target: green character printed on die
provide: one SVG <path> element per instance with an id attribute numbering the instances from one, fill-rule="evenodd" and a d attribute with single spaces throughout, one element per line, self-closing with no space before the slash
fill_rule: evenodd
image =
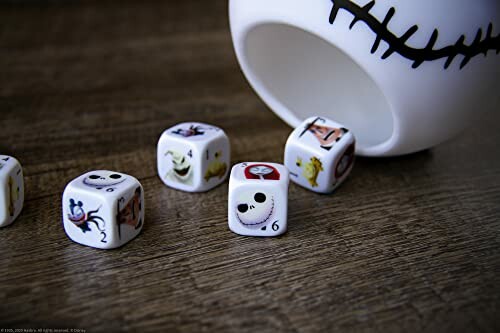
<path id="1" fill-rule="evenodd" d="M 167 173 L 166 177 L 173 181 L 182 183 L 188 185 L 193 185 L 193 169 L 189 157 L 183 154 L 176 151 L 170 150 L 165 153 L 165 156 L 171 156 L 172 167 Z"/>

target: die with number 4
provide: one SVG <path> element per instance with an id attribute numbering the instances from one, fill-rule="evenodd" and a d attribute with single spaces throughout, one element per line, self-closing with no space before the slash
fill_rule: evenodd
<path id="1" fill-rule="evenodd" d="M 142 186 L 136 178 L 117 172 L 100 170 L 89 172 L 80 176 L 69 183 L 64 190 L 62 202 L 63 212 L 63 225 L 66 233 L 71 240 L 86 246 L 103 249 L 111 249 L 120 247 L 136 237 L 140 232 L 144 223 L 144 195 Z"/>
<path id="2" fill-rule="evenodd" d="M 24 199 L 24 188 L 23 171 L 21 165 L 15 158 L 8 156 L 0 155 L 0 228 L 12 224 L 20 213 L 23 207 Z"/>
<path id="3" fill-rule="evenodd" d="M 286 143 L 284 161 L 285 165 L 290 172 L 290 177 L 292 181 L 310 190 L 320 193 L 331 193 L 344 181 L 351 170 L 354 162 L 355 144 L 355 138 L 351 131 L 339 124 L 322 117 L 312 117 L 305 121 L 291 133 Z"/>
<path id="4" fill-rule="evenodd" d="M 230 147 L 229 140 L 223 130 L 215 126 L 202 123 L 189 122 L 177 125 L 164 131 L 159 140 L 157 151 L 157 162 L 159 177 L 168 186 L 177 189 L 190 192 L 202 192 L 210 190 L 223 182 L 226 178 L 229 170 L 230 160 Z"/>
<path id="5" fill-rule="evenodd" d="M 283 234 L 287 229 L 288 196 L 289 172 L 283 165 L 272 163 L 249 162 L 237 164 L 233 167 L 231 172 L 229 184 L 228 213 L 228 222 L 230 230 L 240 235 L 247 236 L 259 236 L 264 237 L 277 236 Z"/>

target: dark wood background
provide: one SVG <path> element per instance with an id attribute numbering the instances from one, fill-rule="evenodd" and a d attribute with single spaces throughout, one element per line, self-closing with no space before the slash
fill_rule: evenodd
<path id="1" fill-rule="evenodd" d="M 0 328 L 84 328 L 88 332 L 111 331 L 245 332 L 386 331 L 500 331 L 500 204 L 499 107 L 495 107 L 461 136 L 431 150 L 399 158 L 381 159 L 358 159 L 350 179 L 332 196 L 317 195 L 291 184 L 288 234 L 275 239 L 245 238 L 229 232 L 227 225 L 227 183 L 206 194 L 189 194 L 166 188 L 156 175 L 156 143 L 162 130 L 180 121 L 195 120 L 216 124 L 226 130 L 232 142 L 233 162 L 255 160 L 282 162 L 283 146 L 291 129 L 270 112 L 251 90 L 238 67 L 230 41 L 226 1 L 159 1 L 26 2 L 0 5 L 0 152 L 16 156 L 24 165 L 27 196 L 23 213 L 14 225 L 0 230 Z M 88 170 L 102 168 L 133 174 L 143 183 L 147 200 L 146 223 L 141 236 L 119 250 L 102 251 L 80 246 L 67 239 L 61 225 L 61 195 L 66 183 Z"/>

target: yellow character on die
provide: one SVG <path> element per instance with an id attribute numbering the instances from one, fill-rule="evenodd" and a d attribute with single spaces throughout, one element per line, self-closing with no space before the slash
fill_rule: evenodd
<path id="1" fill-rule="evenodd" d="M 316 187 L 318 186 L 317 179 L 320 172 L 324 170 L 321 162 L 318 158 L 314 157 L 311 157 L 310 162 L 305 164 L 303 163 L 301 157 L 297 158 L 296 165 L 302 168 L 303 170 L 303 174 L 302 174 L 308 181 L 312 187 Z"/>

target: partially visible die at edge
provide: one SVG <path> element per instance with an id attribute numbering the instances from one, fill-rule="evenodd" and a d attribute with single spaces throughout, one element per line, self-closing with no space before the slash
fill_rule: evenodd
<path id="1" fill-rule="evenodd" d="M 13 157 L 4 155 L 0 155 L 0 227 L 7 226 L 14 222 L 21 212 L 24 202 L 24 186 L 23 171 L 20 163 Z"/>
<path id="2" fill-rule="evenodd" d="M 143 187 L 137 179 L 128 175 L 112 171 L 99 170 L 86 173 L 78 177 L 69 183 L 64 190 L 62 202 L 63 212 L 63 223 L 64 229 L 69 238 L 75 242 L 87 246 L 103 249 L 111 249 L 119 247 L 134 239 L 140 232 L 144 224 L 144 212 L 145 212 Z"/>
<path id="3" fill-rule="evenodd" d="M 229 184 L 228 205 L 228 219 L 229 229 L 237 234 L 245 236 L 252 236 L 269 237 L 281 235 L 287 231 L 288 196 L 289 173 L 285 166 L 280 164 L 264 162 L 244 162 L 236 165 L 232 167 Z"/>
<path id="4" fill-rule="evenodd" d="M 323 117 L 312 117 L 307 119 L 291 133 L 287 141 L 285 149 L 284 163 L 290 172 L 290 177 L 293 182 L 312 191 L 320 193 L 331 193 L 344 181 L 352 169 L 354 161 L 355 149 L 355 138 L 352 132 L 340 124 Z"/>
<path id="5" fill-rule="evenodd" d="M 166 185 L 175 189 L 191 192 L 202 192 L 210 190 L 225 181 L 229 172 L 230 158 L 230 145 L 228 137 L 222 129 L 212 125 L 202 123 L 190 122 L 176 125 L 164 131 L 159 140 L 157 150 L 157 164 L 159 176 Z"/>

